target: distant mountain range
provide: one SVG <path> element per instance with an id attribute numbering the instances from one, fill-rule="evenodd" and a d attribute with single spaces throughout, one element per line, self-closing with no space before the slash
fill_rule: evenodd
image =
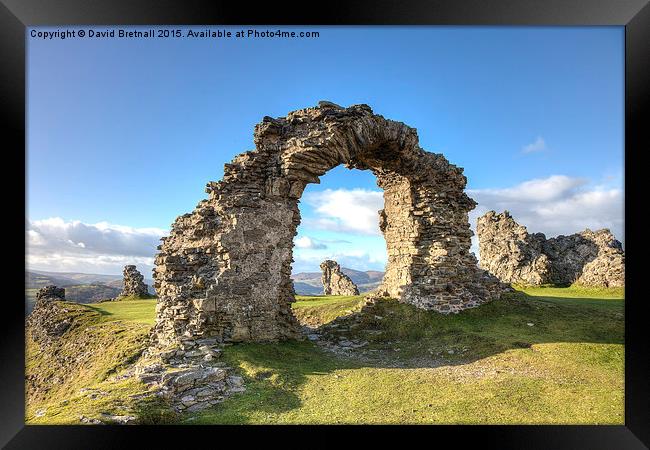
<path id="1" fill-rule="evenodd" d="M 294 289 L 297 295 L 323 295 L 323 288 L 321 278 L 321 272 L 300 272 L 292 275 L 294 285 Z M 350 278 L 357 286 L 360 293 L 364 293 L 369 292 L 377 288 L 381 283 L 383 278 L 384 272 L 378 271 L 360 271 L 343 267 L 341 271 L 350 277 Z"/>

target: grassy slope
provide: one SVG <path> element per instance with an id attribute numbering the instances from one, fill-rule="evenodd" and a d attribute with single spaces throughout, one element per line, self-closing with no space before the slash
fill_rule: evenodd
<path id="1" fill-rule="evenodd" d="M 65 303 L 69 315 L 75 318 L 72 325 L 65 335 L 64 345 L 44 352 L 27 335 L 27 375 L 36 373 L 49 380 L 50 389 L 46 398 L 35 396 L 27 401 L 26 422 L 30 424 L 78 424 L 80 416 L 96 417 L 98 413 L 103 411 L 118 415 L 138 415 L 143 423 L 154 422 L 166 416 L 164 405 L 157 401 L 139 401 L 129 396 L 147 391 L 145 386 L 133 380 L 114 382 L 109 377 L 118 373 L 137 357 L 144 348 L 146 336 L 155 317 L 155 300 L 133 300 L 129 301 L 85 305 L 69 302 Z M 45 412 L 43 416 L 35 417 L 38 410 Z M 52 381 L 57 377 L 63 377 L 62 382 Z"/>
<path id="2" fill-rule="evenodd" d="M 89 305 L 85 305 L 90 309 L 100 313 L 102 322 L 125 321 L 152 326 L 155 322 L 155 310 L 156 302 L 155 298 L 149 299 L 137 299 L 126 297 L 119 301 L 113 302 L 106 302 Z"/>
<path id="3" fill-rule="evenodd" d="M 183 419 L 183 423 L 574 423 L 623 424 L 623 310 L 622 291 L 608 290 L 596 292 L 578 288 L 542 288 L 527 290 L 508 299 L 450 316 L 423 311 L 392 301 L 379 302 L 375 315 L 364 316 L 361 324 L 340 332 L 343 337 L 367 340 L 366 354 L 379 356 L 364 360 L 334 356 L 308 341 L 273 344 L 243 344 L 226 347 L 223 357 L 246 377 L 247 391 L 210 410 Z M 138 405 L 128 400 L 128 396 L 141 390 L 141 386 L 112 384 L 108 387 L 105 381 L 95 385 L 109 394 L 94 401 L 76 394 L 66 406 L 52 401 L 44 418 L 34 418 L 35 404 L 28 409 L 28 422 L 71 423 L 86 411 L 115 408 L 115 402 L 122 402 L 119 408 L 144 415 L 143 421 L 158 421 L 162 413 L 155 407 Z M 155 301 L 105 303 L 82 306 L 98 314 L 98 324 L 106 327 L 128 323 L 145 328 L 153 322 Z M 360 297 L 299 297 L 293 309 L 301 320 L 318 324 L 330 322 L 336 317 L 358 309 Z"/>

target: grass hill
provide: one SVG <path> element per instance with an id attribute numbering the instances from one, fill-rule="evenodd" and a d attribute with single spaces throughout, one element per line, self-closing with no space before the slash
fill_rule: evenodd
<path id="1" fill-rule="evenodd" d="M 55 285 L 61 287 L 77 284 L 77 281 L 71 278 L 66 277 L 61 274 L 56 276 L 42 273 L 26 271 L 25 274 L 25 282 L 26 288 L 30 288 L 37 289 L 43 287 L 47 285 Z"/>
<path id="2" fill-rule="evenodd" d="M 247 390 L 202 413 L 171 415 L 163 403 L 142 400 L 145 387 L 132 380 L 119 380 L 119 374 L 145 346 L 139 337 L 147 333 L 155 315 L 155 299 L 87 305 L 69 303 L 69 312 L 76 322 L 61 338 L 57 348 L 45 353 L 28 340 L 26 374 L 57 373 L 49 355 L 59 355 L 63 361 L 79 352 L 84 356 L 78 366 L 69 363 L 66 378 L 44 396 L 29 398 L 26 423 L 80 423 L 80 418 L 131 415 L 142 423 L 220 424 L 243 423 L 424 423 L 513 424 L 517 423 L 570 424 L 624 424 L 623 289 L 588 289 L 573 287 L 525 289 L 500 300 L 448 317 L 387 299 L 365 308 L 362 297 L 299 297 L 292 307 L 299 320 L 307 326 L 308 340 L 270 344 L 238 344 L 224 347 L 222 358 L 244 376 Z"/>

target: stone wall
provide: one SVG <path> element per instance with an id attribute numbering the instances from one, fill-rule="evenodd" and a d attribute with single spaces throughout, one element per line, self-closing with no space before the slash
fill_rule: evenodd
<path id="1" fill-rule="evenodd" d="M 33 340 L 45 349 L 52 341 L 62 335 L 70 326 L 72 318 L 66 316 L 67 310 L 64 305 L 67 303 L 60 301 L 65 300 L 65 289 L 57 287 L 53 285 L 48 285 L 38 290 L 36 296 L 36 302 L 33 310 L 29 315 L 26 322 L 26 329 L 30 333 Z"/>
<path id="2" fill-rule="evenodd" d="M 342 272 L 340 266 L 336 261 L 330 260 L 325 260 L 320 265 L 322 272 L 322 277 L 323 291 L 324 295 L 336 295 L 349 296 L 360 295 L 357 287 L 349 277 Z"/>
<path id="3" fill-rule="evenodd" d="M 477 228 L 481 266 L 504 282 L 529 285 L 553 284 L 563 286 L 575 283 L 590 286 L 611 287 L 624 286 L 624 254 L 621 243 L 606 228 L 596 231 L 586 230 L 575 234 L 547 239 L 543 233 L 529 234 L 526 228 L 515 221 L 508 211 L 498 214 L 492 210 L 478 219 Z"/>
<path id="4" fill-rule="evenodd" d="M 291 271 L 293 240 L 300 221 L 298 203 L 306 184 L 319 182 L 319 177 L 338 165 L 372 171 L 384 192 L 385 208 L 379 212 L 381 228 L 387 244 L 388 261 L 381 293 L 421 307 L 447 313 L 479 305 L 500 295 L 504 285 L 477 266 L 477 260 L 470 251 L 471 233 L 467 214 L 477 204 L 464 193 L 466 180 L 462 169 L 450 164 L 442 155 L 427 152 L 418 146 L 417 130 L 373 113 L 366 104 L 344 108 L 329 102 L 320 102 L 318 107 L 297 110 L 281 118 L 266 117 L 255 127 L 254 138 L 256 149 L 241 154 L 225 165 L 223 180 L 207 184 L 208 198 L 199 202 L 194 211 L 177 218 L 159 248 L 154 272 L 155 288 L 159 296 L 157 318 L 152 337 L 161 347 L 183 340 L 212 336 L 228 341 L 270 341 L 299 337 L 299 326 L 289 307 L 294 298 Z"/>
<path id="5" fill-rule="evenodd" d="M 137 269 L 135 265 L 126 265 L 123 270 L 123 289 L 118 298 L 123 297 L 149 297 L 148 288 L 144 281 L 144 277 Z"/>
<path id="6" fill-rule="evenodd" d="M 48 285 L 39 289 L 36 294 L 36 300 L 65 300 L 65 288 L 59 288 L 54 285 Z"/>

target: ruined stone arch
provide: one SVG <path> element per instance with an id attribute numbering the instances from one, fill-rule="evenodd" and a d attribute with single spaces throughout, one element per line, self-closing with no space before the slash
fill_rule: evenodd
<path id="1" fill-rule="evenodd" d="M 159 300 L 153 336 L 158 345 L 166 346 L 183 339 L 212 336 L 228 341 L 272 341 L 298 337 L 299 327 L 290 307 L 294 297 L 291 273 L 293 241 L 300 218 L 298 203 L 306 184 L 319 182 L 319 177 L 338 165 L 372 171 L 384 192 L 385 208 L 379 212 L 380 226 L 386 240 L 388 261 L 380 293 L 423 308 L 444 312 L 454 312 L 478 305 L 499 295 L 502 285 L 478 268 L 476 259 L 470 251 L 471 235 L 467 214 L 476 204 L 464 192 L 466 181 L 463 170 L 449 163 L 442 155 L 427 152 L 419 147 L 416 129 L 373 113 L 368 105 L 359 105 L 343 108 L 328 102 L 320 102 L 318 107 L 297 110 L 282 118 L 265 117 L 255 128 L 254 139 L 256 149 L 239 155 L 226 165 L 222 181 L 208 183 L 206 191 L 210 196 L 199 203 L 193 212 L 176 218 L 170 233 L 159 247 L 154 275 Z"/>

